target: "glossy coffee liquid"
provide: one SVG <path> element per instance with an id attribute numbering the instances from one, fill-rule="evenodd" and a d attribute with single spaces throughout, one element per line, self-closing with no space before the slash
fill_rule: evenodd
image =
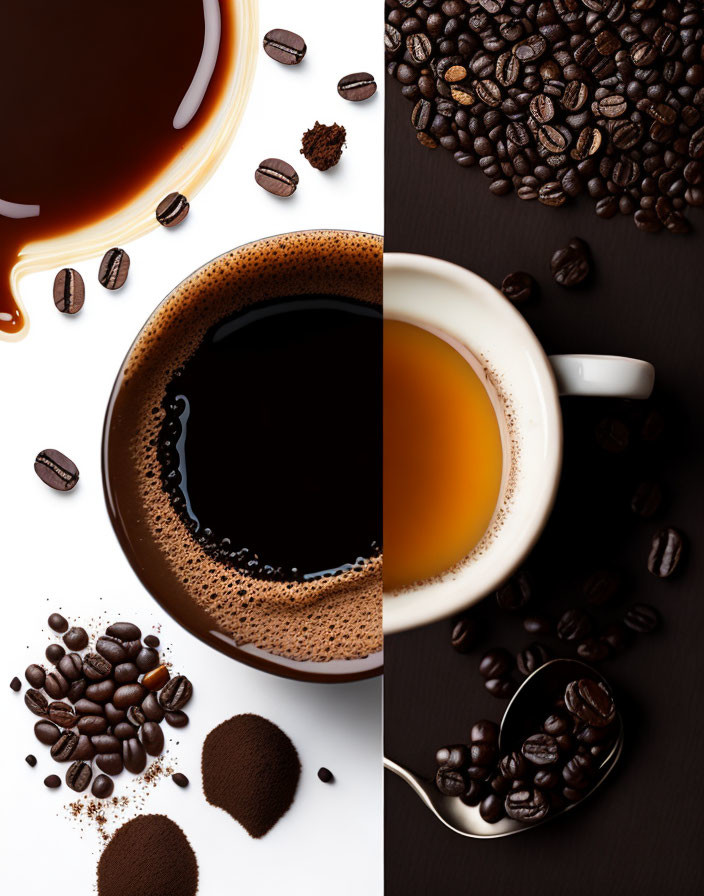
<path id="1" fill-rule="evenodd" d="M 378 553 L 381 533 L 381 475 L 382 325 L 380 308 L 336 296 L 307 296 L 260 303 L 214 326 L 167 388 L 159 445 L 162 485 L 195 540 L 220 561 L 262 579 L 304 581 L 349 571 Z"/>
<path id="2" fill-rule="evenodd" d="M 3 37 L 0 73 L 0 330 L 13 336 L 21 332 L 26 322 L 12 295 L 9 276 L 22 248 L 33 241 L 54 238 L 108 217 L 124 207 L 162 172 L 202 128 L 221 98 L 232 54 L 234 25 L 231 2 L 208 0 L 22 0 L 0 3 L 0 33 Z"/>
<path id="3" fill-rule="evenodd" d="M 396 591 L 444 573 L 463 560 L 482 539 L 492 519 L 500 493 L 503 461 L 500 428 L 492 402 L 481 380 L 465 356 L 453 345 L 427 330 L 405 322 L 386 320 L 384 324 L 384 448 L 383 452 L 384 552 L 383 577 L 385 591 Z"/>

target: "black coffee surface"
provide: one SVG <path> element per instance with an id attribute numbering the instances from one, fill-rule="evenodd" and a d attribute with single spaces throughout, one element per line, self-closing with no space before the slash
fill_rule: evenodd
<path id="1" fill-rule="evenodd" d="M 263 578 L 300 580 L 343 571 L 378 553 L 381 533 L 382 443 L 381 400 L 382 329 L 380 309 L 354 301 L 332 296 L 313 296 L 262 303 L 213 327 L 167 390 L 159 448 L 163 486 L 196 539 L 219 559 Z"/>

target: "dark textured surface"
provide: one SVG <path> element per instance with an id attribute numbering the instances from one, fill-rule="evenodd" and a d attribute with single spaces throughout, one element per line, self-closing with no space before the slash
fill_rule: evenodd
<path id="1" fill-rule="evenodd" d="M 409 123 L 411 105 L 398 94 L 398 84 L 387 84 L 385 250 L 429 254 L 464 265 L 497 285 L 511 270 L 528 270 L 541 282 L 542 297 L 524 313 L 549 352 L 619 353 L 645 358 L 656 364 L 656 401 L 665 411 L 669 429 L 659 448 L 634 445 L 623 457 L 604 458 L 593 443 L 593 426 L 604 414 L 628 410 L 601 400 L 573 399 L 565 402 L 565 468 L 555 513 L 530 562 L 542 608 L 559 611 L 576 603 L 580 579 L 602 564 L 616 564 L 627 572 L 627 595 L 604 619 L 615 618 L 632 599 L 654 604 L 665 618 L 661 632 L 640 638 L 623 656 L 602 663 L 602 671 L 612 681 L 625 717 L 627 742 L 620 769 L 592 800 L 566 817 L 516 837 L 487 842 L 467 840 L 443 828 L 402 781 L 386 773 L 386 896 L 444 893 L 542 894 L 695 894 L 704 886 L 701 760 L 704 731 L 701 677 L 704 605 L 699 545 L 704 524 L 701 501 L 704 395 L 701 354 L 704 313 L 702 290 L 704 215 L 694 214 L 695 234 L 687 237 L 641 235 L 629 219 L 601 221 L 587 199 L 559 211 L 488 193 L 488 182 L 478 169 L 460 170 L 448 152 L 419 147 Z M 505 704 L 485 693 L 477 669 L 482 647 L 463 657 L 449 646 L 450 622 L 443 622 L 385 640 L 385 735 L 387 755 L 419 773 L 432 774 L 434 749 L 444 743 L 467 741 L 472 722 L 483 716 L 499 721 Z M 660 525 L 675 525 L 688 534 L 690 549 L 686 567 L 675 581 L 657 581 L 645 569 L 650 538 Z M 587 240 L 595 258 L 595 273 L 587 288 L 568 292 L 551 281 L 550 254 L 574 235 Z M 667 497 L 662 513 L 649 523 L 631 518 L 628 507 L 632 486 L 642 474 L 662 473 Z M 483 647 L 501 644 L 515 651 L 532 641 L 517 618 L 500 613 L 491 597 L 479 609 L 488 631 Z"/>

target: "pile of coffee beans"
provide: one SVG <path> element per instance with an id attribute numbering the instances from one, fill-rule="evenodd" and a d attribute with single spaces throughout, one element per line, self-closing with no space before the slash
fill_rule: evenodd
<path id="1" fill-rule="evenodd" d="M 436 786 L 442 794 L 460 798 L 467 806 L 478 807 L 483 820 L 492 825 L 505 817 L 529 824 L 538 822 L 584 797 L 599 779 L 600 767 L 615 746 L 619 725 L 612 693 L 601 683 L 586 678 L 570 682 L 546 713 L 538 730 L 523 739 L 516 749 L 502 755 L 499 750 L 499 728 L 493 721 L 481 720 L 472 726 L 469 744 L 456 744 L 440 748 L 436 754 Z"/>
<path id="2" fill-rule="evenodd" d="M 50 644 L 45 655 L 52 667 L 48 672 L 43 665 L 33 664 L 26 669 L 25 677 L 30 686 L 24 696 L 26 707 L 39 718 L 34 728 L 37 739 L 50 748 L 51 757 L 59 763 L 71 763 L 65 775 L 66 784 L 77 793 L 85 791 L 93 778 L 93 764 L 102 772 L 93 781 L 92 793 L 99 800 L 113 793 L 113 778 L 125 769 L 135 775 L 145 770 L 149 756 L 158 757 L 164 749 L 163 721 L 176 728 L 184 727 L 189 721 L 184 709 L 192 695 L 192 685 L 184 675 L 172 676 L 159 651 L 160 641 L 154 634 L 143 638 L 140 629 L 132 623 L 116 622 L 109 626 L 90 649 L 88 633 L 82 627 L 70 627 L 62 615 L 54 613 L 48 619 L 49 628 L 62 635 L 63 644 Z M 60 786 L 60 780 L 54 774 L 44 781 L 48 787 Z"/>
<path id="3" fill-rule="evenodd" d="M 688 232 L 690 225 L 683 213 L 688 206 L 704 206 L 704 10 L 693 0 L 481 0 L 386 0 L 386 49 L 389 73 L 402 85 L 402 94 L 413 103 L 411 122 L 423 147 L 449 149 L 460 167 L 479 165 L 489 179 L 491 192 L 499 196 L 515 191 L 520 198 L 557 208 L 584 192 L 594 200 L 598 216 L 632 215 L 638 229 L 654 232 L 664 228 L 674 233 Z"/>

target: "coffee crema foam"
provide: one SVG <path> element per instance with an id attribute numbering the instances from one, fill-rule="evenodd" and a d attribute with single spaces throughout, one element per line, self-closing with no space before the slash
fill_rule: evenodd
<path id="1" fill-rule="evenodd" d="M 382 238 L 364 234 L 323 231 L 288 234 L 252 243 L 211 262 L 179 286 L 156 310 L 134 343 L 117 381 L 107 416 L 104 449 L 104 478 L 109 510 L 118 536 L 133 566 L 153 595 L 189 629 L 212 636 L 213 623 L 240 646 L 248 644 L 289 659 L 320 661 L 363 658 L 382 650 L 382 555 L 372 557 L 360 565 L 336 575 L 302 582 L 263 580 L 216 559 L 195 540 L 162 487 L 158 454 L 159 435 L 165 416 L 162 400 L 176 372 L 191 356 L 211 327 L 220 321 L 260 302 L 279 296 L 330 294 L 382 306 Z"/>

